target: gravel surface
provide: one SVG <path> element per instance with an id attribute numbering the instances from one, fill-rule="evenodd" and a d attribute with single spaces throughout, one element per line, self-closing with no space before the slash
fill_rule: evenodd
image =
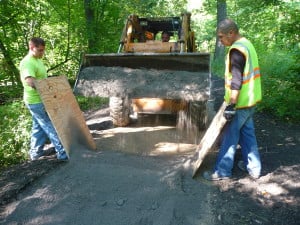
<path id="1" fill-rule="evenodd" d="M 156 97 L 178 99 L 193 100 L 200 101 L 208 98 L 209 90 L 210 86 L 209 81 L 209 72 L 194 72 L 167 70 L 145 69 L 135 69 L 123 67 L 99 67 L 87 67 L 80 72 L 80 78 L 76 86 L 75 93 L 79 93 L 85 96 L 100 96 L 104 97 L 117 96 L 142 97 Z"/>

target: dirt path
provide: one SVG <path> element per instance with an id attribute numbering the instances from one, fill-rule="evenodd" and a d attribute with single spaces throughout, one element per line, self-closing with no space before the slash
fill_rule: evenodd
<path id="1" fill-rule="evenodd" d="M 235 167 L 233 173 L 233 179 L 214 183 L 205 181 L 201 176 L 202 172 L 207 169 L 211 169 L 215 160 L 216 151 L 211 152 L 205 160 L 195 180 L 183 172 L 182 165 L 193 150 L 193 143 L 174 148 L 174 142 L 178 143 L 180 138 L 176 141 L 177 133 L 169 127 L 164 126 L 150 127 L 133 127 L 130 132 L 120 129 L 107 129 L 110 125 L 106 110 L 101 110 L 93 113 L 101 119 L 96 122 L 89 118 L 94 137 L 97 143 L 98 151 L 89 151 L 80 146 L 72 152 L 72 157 L 70 161 L 65 163 L 59 163 L 53 158 L 27 163 L 13 167 L 0 175 L 0 195 L 1 205 L 0 224 L 22 224 L 26 225 L 37 224 L 47 225 L 54 224 L 75 225 L 79 224 L 86 225 L 100 224 L 111 225 L 194 225 L 245 224 L 287 225 L 299 224 L 300 218 L 300 163 L 300 125 L 289 125 L 278 121 L 267 115 L 258 113 L 255 118 L 258 141 L 262 158 L 263 168 L 262 178 L 254 181 Z M 163 151 L 163 142 L 169 144 L 170 152 Z M 153 143 L 162 143 L 157 148 L 153 148 Z M 159 137 L 168 137 L 164 140 L 159 140 Z M 154 141 L 150 142 L 151 136 Z M 238 154 L 237 159 L 242 156 Z"/>

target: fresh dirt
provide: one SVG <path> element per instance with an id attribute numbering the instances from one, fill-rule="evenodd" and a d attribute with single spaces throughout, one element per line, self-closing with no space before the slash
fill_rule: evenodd
<path id="1" fill-rule="evenodd" d="M 80 73 L 80 78 L 74 90 L 76 94 L 80 94 L 86 96 L 99 96 L 103 97 L 118 96 L 128 96 L 131 98 L 141 98 L 146 97 L 191 100 L 202 101 L 208 98 L 209 86 L 209 73 L 207 70 L 194 72 L 169 70 L 147 69 L 139 68 L 141 69 L 135 69 L 124 67 L 109 67 L 91 66 L 83 69 Z"/>
<path id="2" fill-rule="evenodd" d="M 0 180 L 0 224 L 44 224 L 66 224 L 145 225 L 195 225 L 208 224 L 212 225 L 231 224 L 297 225 L 300 220 L 300 179 L 300 150 L 300 124 L 289 124 L 280 121 L 265 113 L 259 113 L 255 115 L 256 130 L 263 166 L 262 176 L 257 180 L 253 180 L 235 166 L 232 179 L 224 181 L 212 182 L 205 181 L 202 177 L 202 172 L 213 167 L 218 149 L 212 150 L 210 154 L 206 157 L 195 179 L 191 178 L 190 174 L 185 172 L 182 166 L 193 151 L 194 147 L 192 141 L 185 145 L 178 145 L 174 149 L 174 143 L 186 141 L 168 124 L 152 126 L 135 125 L 126 129 L 112 129 L 107 108 L 85 113 L 87 121 L 97 144 L 97 151 L 90 151 L 81 146 L 73 150 L 69 162 L 59 162 L 53 157 L 26 163 L 9 168 L 1 173 Z M 216 88 L 222 84 L 222 80 L 214 79 L 215 86 L 214 93 L 216 97 L 216 108 L 220 105 L 223 88 Z M 158 143 L 168 147 L 167 151 L 153 144 Z M 236 161 L 241 158 L 240 152 L 237 152 Z"/>

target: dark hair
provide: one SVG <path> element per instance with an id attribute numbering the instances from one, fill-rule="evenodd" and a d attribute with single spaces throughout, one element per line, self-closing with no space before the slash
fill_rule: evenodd
<path id="1" fill-rule="evenodd" d="M 170 33 L 168 31 L 164 30 L 165 31 L 162 31 L 161 35 L 166 34 L 169 36 L 170 36 Z"/>
<path id="2" fill-rule="evenodd" d="M 236 32 L 234 33 L 239 33 L 239 29 L 237 25 L 233 20 L 229 19 L 226 19 L 222 21 L 218 24 L 217 32 L 221 32 L 222 33 L 227 34 L 231 31 Z"/>
<path id="3" fill-rule="evenodd" d="M 42 38 L 38 37 L 34 37 L 30 39 L 30 43 L 34 45 L 35 47 L 40 46 L 45 46 L 46 44 L 44 40 Z"/>

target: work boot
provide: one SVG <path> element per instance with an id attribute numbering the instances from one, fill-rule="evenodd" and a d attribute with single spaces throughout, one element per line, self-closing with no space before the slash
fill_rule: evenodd
<path id="1" fill-rule="evenodd" d="M 37 160 L 42 157 L 44 156 L 44 152 L 43 149 L 37 149 L 39 150 L 31 149 L 29 152 L 30 158 L 32 161 Z"/>
<path id="2" fill-rule="evenodd" d="M 44 156 L 47 156 L 54 155 L 56 152 L 54 147 L 50 147 L 52 148 L 45 149 L 44 152 Z"/>
<path id="3" fill-rule="evenodd" d="M 252 173 L 249 173 L 245 164 L 241 159 L 240 161 L 238 161 L 237 165 L 240 170 L 244 172 L 248 172 L 249 176 L 254 179 L 258 179 L 260 176 L 261 175 L 256 175 Z"/>
<path id="4" fill-rule="evenodd" d="M 37 160 L 44 156 L 44 151 L 41 151 L 38 153 L 31 154 L 33 153 L 30 154 L 30 159 L 33 161 Z"/>
<path id="5" fill-rule="evenodd" d="M 203 176 L 206 180 L 213 181 L 226 180 L 231 178 L 228 176 L 221 176 L 216 172 L 211 172 L 205 171 L 207 172 L 204 172 Z"/>
<path id="6" fill-rule="evenodd" d="M 60 153 L 57 153 L 57 159 L 61 161 L 67 161 L 69 158 L 65 151 L 64 151 Z"/>

